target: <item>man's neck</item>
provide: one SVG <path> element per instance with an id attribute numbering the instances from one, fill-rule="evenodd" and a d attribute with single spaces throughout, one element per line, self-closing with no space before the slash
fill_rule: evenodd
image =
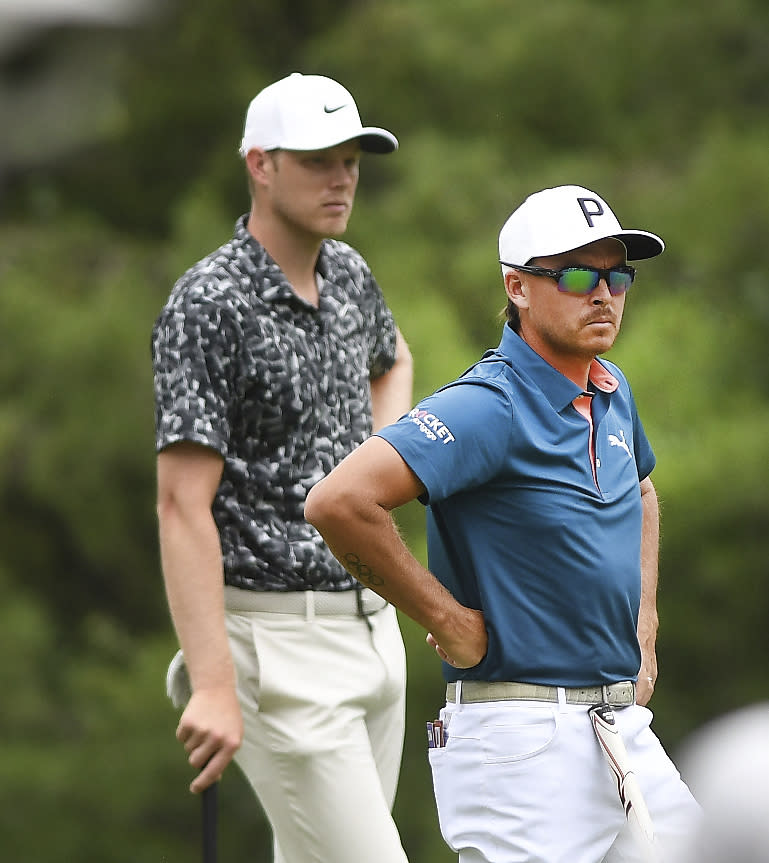
<path id="1" fill-rule="evenodd" d="M 550 365 L 578 386 L 584 392 L 587 388 L 590 370 L 595 356 L 578 356 L 561 354 L 552 349 L 540 340 L 530 340 L 521 330 L 520 335 L 528 345 Z"/>
<path id="2" fill-rule="evenodd" d="M 251 234 L 266 250 L 281 269 L 296 294 L 306 301 L 317 307 L 319 300 L 319 295 L 315 272 L 316 265 L 322 240 L 316 237 L 288 231 L 281 226 L 261 219 L 252 211 L 247 224 L 247 228 Z"/>

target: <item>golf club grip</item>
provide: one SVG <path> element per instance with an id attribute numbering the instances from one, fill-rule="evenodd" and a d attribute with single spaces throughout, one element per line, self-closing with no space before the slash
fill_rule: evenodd
<path id="1" fill-rule="evenodd" d="M 216 863 L 217 857 L 217 801 L 218 783 L 213 783 L 202 792 L 202 831 L 203 853 L 203 863 Z"/>

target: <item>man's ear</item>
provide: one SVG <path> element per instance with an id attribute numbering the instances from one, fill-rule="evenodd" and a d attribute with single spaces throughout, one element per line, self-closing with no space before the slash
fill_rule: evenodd
<path id="1" fill-rule="evenodd" d="M 506 273 L 504 277 L 505 290 L 508 297 L 519 309 L 524 308 L 528 308 L 529 303 L 528 298 L 528 289 L 525 283 L 521 279 L 520 271 L 512 270 Z"/>
<path id="2" fill-rule="evenodd" d="M 274 163 L 269 152 L 259 148 L 252 148 L 247 154 L 245 159 L 248 171 L 255 184 L 263 185 L 268 179 L 268 172 L 271 170 Z"/>

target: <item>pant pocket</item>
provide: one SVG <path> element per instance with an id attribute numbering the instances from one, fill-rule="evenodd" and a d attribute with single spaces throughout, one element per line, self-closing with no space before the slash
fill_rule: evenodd
<path id="1" fill-rule="evenodd" d="M 483 722 L 481 728 L 481 746 L 484 764 L 499 764 L 523 761 L 542 753 L 554 741 L 558 728 L 558 713 L 555 709 L 547 707 L 530 708 L 526 707 L 517 707 L 488 719 Z"/>

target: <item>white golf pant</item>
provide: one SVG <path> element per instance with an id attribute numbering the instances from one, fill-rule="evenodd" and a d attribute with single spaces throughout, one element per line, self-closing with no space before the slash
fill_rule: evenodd
<path id="1" fill-rule="evenodd" d="M 447 844 L 458 853 L 460 863 L 640 863 L 645 859 L 625 819 L 614 778 L 595 737 L 586 706 L 566 704 L 562 697 L 561 703 L 519 702 L 450 703 L 440 712 L 449 734 L 447 747 L 428 750 L 441 829 Z M 647 709 L 636 705 L 613 711 L 654 824 L 656 850 L 662 863 L 678 863 L 680 846 L 687 841 L 701 817 L 700 808 L 649 726 L 653 714 Z"/>
<path id="2" fill-rule="evenodd" d="M 391 813 L 401 761 L 405 720 L 405 651 L 394 608 L 389 606 L 365 619 L 354 616 L 314 616 L 268 612 L 227 612 L 227 625 L 238 676 L 238 687 L 245 726 L 244 743 L 234 758 L 255 791 L 273 828 L 275 863 L 407 863 Z"/>

